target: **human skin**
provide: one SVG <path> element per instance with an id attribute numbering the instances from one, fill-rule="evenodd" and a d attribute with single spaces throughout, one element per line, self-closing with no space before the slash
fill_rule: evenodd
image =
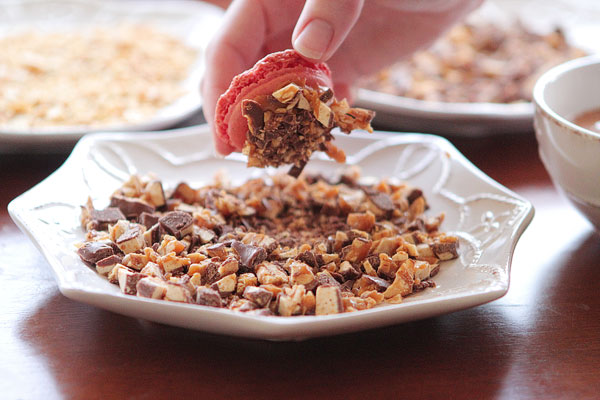
<path id="1" fill-rule="evenodd" d="M 479 5 L 482 0 L 267 0 L 234 0 L 227 10 L 222 26 L 209 45 L 206 55 L 206 70 L 201 89 L 204 103 L 203 109 L 206 120 L 212 124 L 218 97 L 227 90 L 233 77 L 248 69 L 267 54 L 289 48 L 293 48 L 306 59 L 315 62 L 327 62 L 332 72 L 335 97 L 352 99 L 352 90 L 357 79 L 374 73 L 404 58 L 429 44 L 467 13 Z M 226 155 L 235 150 L 220 138 L 215 137 L 215 146 L 218 153 Z"/>

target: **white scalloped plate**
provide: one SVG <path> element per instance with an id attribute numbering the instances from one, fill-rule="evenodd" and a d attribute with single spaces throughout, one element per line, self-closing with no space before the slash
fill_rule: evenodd
<path id="1" fill-rule="evenodd" d="M 167 1 L 153 0 L 10 0 L 0 2 L 0 36 L 7 36 L 33 30 L 38 32 L 75 31 L 96 26 L 112 26 L 124 23 L 143 23 L 176 37 L 199 53 L 191 68 L 188 76 L 182 84 L 184 92 L 175 102 L 157 111 L 155 115 L 144 121 L 99 127 L 70 126 L 43 127 L 28 129 L 4 129 L 0 126 L 0 143 L 10 143 L 22 145 L 46 143 L 73 143 L 86 133 L 94 131 L 142 131 L 163 129 L 176 124 L 200 110 L 202 101 L 199 91 L 200 82 L 204 69 L 204 51 L 212 35 L 218 28 L 222 20 L 223 10 L 216 6 L 199 1 L 185 0 L 171 0 Z"/>
<path id="2" fill-rule="evenodd" d="M 337 136 L 336 143 L 347 152 L 349 164 L 360 165 L 364 177 L 394 177 L 411 182 L 424 190 L 432 216 L 445 211 L 446 217 L 442 229 L 460 237 L 460 258 L 443 264 L 434 280 L 437 286 L 407 297 L 402 304 L 381 306 L 370 310 L 331 316 L 272 317 L 254 316 L 227 310 L 127 296 L 112 284 L 82 263 L 75 252 L 74 243 L 83 240 L 83 232 L 79 224 L 80 207 L 90 195 L 99 208 L 107 205 L 109 196 L 130 174 L 154 172 L 170 187 L 184 180 L 194 185 L 210 182 L 218 169 L 226 169 L 234 183 L 263 174 L 264 170 L 246 168 L 244 158 L 238 154 L 222 159 L 213 156 L 211 134 L 206 126 L 156 133 L 91 134 L 81 139 L 64 165 L 42 182 L 10 203 L 8 209 L 15 222 L 32 240 L 47 259 L 54 271 L 61 292 L 67 297 L 122 314 L 167 324 L 228 335 L 277 340 L 296 340 L 368 329 L 439 315 L 483 304 L 503 296 L 508 289 L 511 258 L 518 239 L 531 220 L 534 212 L 531 204 L 486 176 L 461 155 L 448 141 L 436 136 L 416 134 L 367 134 L 363 132 Z M 341 166 L 320 156 L 308 163 L 307 170 L 326 174 L 338 170 Z"/>

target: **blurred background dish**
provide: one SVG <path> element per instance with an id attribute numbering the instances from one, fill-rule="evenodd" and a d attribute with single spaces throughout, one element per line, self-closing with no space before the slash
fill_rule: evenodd
<path id="1" fill-rule="evenodd" d="M 598 51 L 600 47 L 594 39 L 598 32 L 595 21 L 600 14 L 600 4 L 587 0 L 573 2 L 561 1 L 543 2 L 538 0 L 520 1 L 487 1 L 463 23 L 456 26 L 430 48 L 416 54 L 410 59 L 385 70 L 365 81 L 358 93 L 358 105 L 378 110 L 377 126 L 406 130 L 418 130 L 457 136 L 481 136 L 491 134 L 531 131 L 533 112 L 531 93 L 535 81 L 540 74 L 553 66 L 565 61 Z"/>
<path id="2" fill-rule="evenodd" d="M 583 114 L 600 109 L 600 56 L 596 55 L 567 62 L 550 70 L 541 77 L 534 89 L 536 137 L 538 141 L 540 157 L 555 185 L 575 206 L 581 212 L 600 230 L 600 133 L 576 125 L 573 121 Z"/>
<path id="3" fill-rule="evenodd" d="M 159 1 L 155 0 L 100 1 L 96 0 L 23 0 L 1 2 L 0 7 L 0 44 L 3 50 L 0 57 L 0 152 L 28 146 L 49 146 L 71 145 L 84 134 L 93 131 L 131 131 L 168 128 L 198 113 L 201 107 L 199 86 L 203 70 L 204 49 L 221 22 L 223 10 L 205 2 L 186 0 Z"/>

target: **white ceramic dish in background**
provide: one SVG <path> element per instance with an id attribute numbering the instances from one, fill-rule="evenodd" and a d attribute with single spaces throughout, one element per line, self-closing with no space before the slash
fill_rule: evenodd
<path id="1" fill-rule="evenodd" d="M 209 182 L 219 169 L 225 169 L 235 183 L 264 174 L 264 170 L 246 168 L 244 158 L 239 154 L 223 159 L 213 157 L 211 134 L 206 126 L 158 133 L 95 134 L 87 136 L 79 142 L 65 164 L 45 180 L 10 203 L 9 214 L 42 252 L 54 270 L 60 290 L 67 297 L 122 314 L 168 324 L 222 334 L 274 340 L 291 340 L 363 330 L 447 313 L 482 304 L 501 297 L 508 289 L 511 258 L 517 241 L 533 216 L 532 205 L 480 172 L 447 141 L 437 136 L 414 134 L 397 135 L 356 133 L 337 136 L 336 143 L 348 153 L 348 163 L 360 166 L 364 176 L 397 178 L 409 181 L 424 190 L 432 215 L 445 212 L 446 216 L 442 229 L 460 236 L 460 258 L 444 264 L 434 279 L 438 286 L 407 297 L 403 304 L 385 306 L 359 312 L 332 316 L 272 317 L 253 316 L 227 310 L 127 296 L 93 270 L 84 265 L 75 253 L 74 243 L 84 239 L 79 222 L 80 207 L 90 195 L 97 207 L 106 207 L 110 195 L 130 174 L 155 172 L 169 188 L 182 181 L 197 185 Z M 327 174 L 339 170 L 340 165 L 324 158 L 316 157 L 307 165 L 307 170 Z"/>
<path id="2" fill-rule="evenodd" d="M 489 103 L 455 103 L 426 101 L 388 94 L 366 89 L 358 89 L 356 105 L 377 111 L 377 124 L 388 129 L 433 132 L 450 136 L 477 137 L 496 134 L 513 133 L 523 134 L 531 131 L 534 111 L 534 105 L 528 102 L 507 104 Z M 600 53 L 600 43 L 597 39 L 600 34 L 600 27 L 597 22 L 600 17 L 600 3 L 595 0 L 581 0 L 574 2 L 567 0 L 557 0 L 550 2 L 543 0 L 489 0 L 470 16 L 469 21 L 475 24 L 490 21 L 501 26 L 507 26 L 515 20 L 521 20 L 525 27 L 535 32 L 546 33 L 560 26 L 570 43 L 590 53 Z"/>
<path id="3" fill-rule="evenodd" d="M 66 126 L 17 130 L 3 130 L 0 126 L 0 153 L 6 147 L 13 145 L 21 148 L 31 145 L 62 143 L 73 143 L 86 133 L 93 131 L 142 131 L 163 129 L 172 126 L 189 117 L 201 108 L 201 100 L 199 86 L 204 69 L 204 51 L 212 35 L 218 28 L 222 20 L 223 10 L 213 5 L 199 1 L 185 0 L 162 1 L 158 0 L 10 0 L 0 2 L 0 36 L 7 36 L 26 31 L 46 32 L 85 29 L 95 26 L 113 26 L 120 23 L 144 23 L 180 39 L 184 43 L 198 51 L 198 56 L 191 68 L 188 78 L 182 83 L 185 93 L 174 103 L 158 111 L 156 115 L 143 122 L 94 127 Z"/>
<path id="4" fill-rule="evenodd" d="M 554 183 L 595 226 L 600 230 L 600 134 L 580 127 L 571 122 L 577 116 L 584 112 L 600 108 L 600 56 L 591 56 L 565 63 L 550 70 L 539 79 L 534 89 L 534 101 L 536 106 L 535 121 L 535 129 L 541 158 Z"/>

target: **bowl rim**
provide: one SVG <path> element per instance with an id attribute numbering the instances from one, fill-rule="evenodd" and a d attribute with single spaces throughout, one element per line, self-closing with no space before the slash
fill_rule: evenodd
<path id="1" fill-rule="evenodd" d="M 578 133 L 596 139 L 600 139 L 600 134 L 580 126 L 559 114 L 550 107 L 546 101 L 545 96 L 545 90 L 549 83 L 561 78 L 561 76 L 569 72 L 591 65 L 598 65 L 600 68 L 600 54 L 598 55 L 592 55 L 571 60 L 554 67 L 542 74 L 534 86 L 533 93 L 533 100 L 534 104 L 550 117 L 565 127 Z"/>

